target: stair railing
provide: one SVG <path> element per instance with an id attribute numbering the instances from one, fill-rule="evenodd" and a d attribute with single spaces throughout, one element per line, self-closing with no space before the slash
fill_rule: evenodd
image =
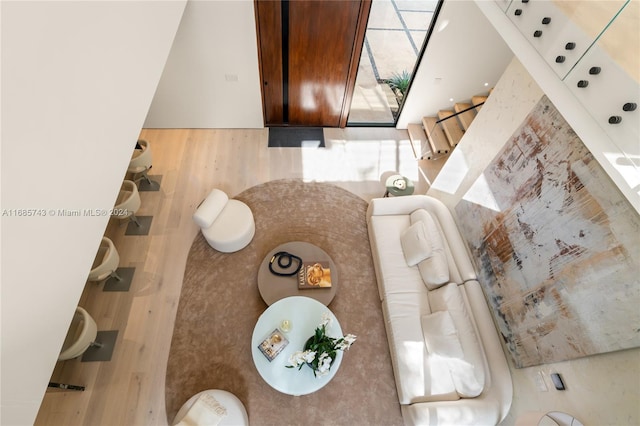
<path id="1" fill-rule="evenodd" d="M 440 119 L 436 121 L 436 125 L 447 120 L 451 119 L 471 110 L 473 110 L 480 106 L 484 105 L 485 101 L 480 103 L 476 104 L 469 107 L 446 117 L 442 119 Z"/>
<path id="2" fill-rule="evenodd" d="M 486 102 L 481 102 L 477 104 L 473 104 L 469 107 L 462 110 L 454 113 L 444 118 L 436 120 L 434 124 L 429 133 L 433 134 L 433 130 L 439 125 L 444 131 L 442 123 L 448 120 L 453 119 L 460 115 L 465 113 L 471 110 L 474 110 L 482 106 Z M 431 152 L 422 152 L 422 158 L 428 160 L 435 159 L 441 156 L 449 153 L 452 149 L 449 149 L 444 152 L 439 151 L 437 152 L 429 151 Z"/>

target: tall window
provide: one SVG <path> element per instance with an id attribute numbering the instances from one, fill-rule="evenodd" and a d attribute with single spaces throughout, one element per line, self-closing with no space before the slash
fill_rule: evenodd
<path id="1" fill-rule="evenodd" d="M 370 13 L 351 106 L 347 125 L 395 125 L 402 102 L 421 52 L 424 41 L 438 4 L 438 0 L 373 0 Z"/>

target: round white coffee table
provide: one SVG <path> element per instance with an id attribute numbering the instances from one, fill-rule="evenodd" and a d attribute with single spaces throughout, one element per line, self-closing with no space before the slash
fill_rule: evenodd
<path id="1" fill-rule="evenodd" d="M 320 377 L 315 377 L 311 368 L 305 365 L 299 370 L 295 368 L 285 368 L 289 363 L 289 358 L 295 351 L 302 350 L 307 339 L 312 336 L 316 328 L 321 323 L 323 313 L 327 312 L 332 320 L 327 327 L 327 334 L 332 337 L 342 337 L 343 333 L 337 318 L 326 306 L 316 300 L 302 296 L 292 296 L 277 301 L 267 308 L 259 318 L 254 329 L 251 342 L 254 363 L 261 377 L 273 388 L 283 393 L 296 396 L 309 394 L 320 389 L 330 381 L 339 369 L 342 358 L 342 351 L 338 351 L 336 358 L 328 374 Z M 260 350 L 258 345 L 276 329 L 280 327 L 283 320 L 288 320 L 291 326 L 290 331 L 282 334 L 290 343 L 270 362 Z"/>

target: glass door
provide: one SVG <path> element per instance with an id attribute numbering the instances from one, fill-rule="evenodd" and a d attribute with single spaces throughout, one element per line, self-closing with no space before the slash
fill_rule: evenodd
<path id="1" fill-rule="evenodd" d="M 373 0 L 369 17 L 350 110 L 347 125 L 352 126 L 384 125 L 395 126 L 403 99 L 407 92 L 412 75 L 422 50 L 425 39 L 438 5 L 438 0 Z"/>

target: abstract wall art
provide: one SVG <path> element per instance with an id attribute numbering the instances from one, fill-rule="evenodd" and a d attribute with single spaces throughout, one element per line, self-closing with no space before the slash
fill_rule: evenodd
<path id="1" fill-rule="evenodd" d="M 477 263 L 479 277 L 499 330 L 517 368 L 555 362 L 640 346 L 640 216 L 623 195 L 549 100 L 544 96 L 484 172 L 475 182 L 455 208 L 461 230 Z"/>

